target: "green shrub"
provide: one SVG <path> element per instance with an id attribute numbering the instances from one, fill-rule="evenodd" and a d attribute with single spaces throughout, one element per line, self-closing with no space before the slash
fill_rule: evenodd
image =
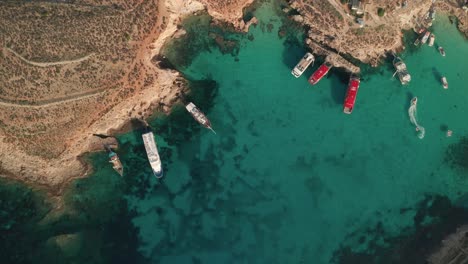
<path id="1" fill-rule="evenodd" d="M 382 8 L 379 7 L 377 12 L 380 17 L 384 16 L 385 12 L 385 10 L 386 9 Z"/>

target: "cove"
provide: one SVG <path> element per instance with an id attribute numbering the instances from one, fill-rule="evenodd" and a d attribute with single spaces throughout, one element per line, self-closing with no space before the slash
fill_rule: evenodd
<path id="1" fill-rule="evenodd" d="M 152 176 L 146 160 L 139 129 L 118 138 L 122 147 L 121 154 L 126 170 L 125 180 L 132 187 L 127 197 L 130 208 L 137 213 L 132 222 L 139 230 L 139 251 L 153 263 L 352 263 L 338 251 L 346 247 L 349 254 L 366 254 L 379 263 L 385 263 L 383 257 L 375 248 L 390 248 L 393 239 L 404 233 L 415 233 L 418 228 L 441 221 L 438 202 L 458 204 L 468 186 L 467 171 L 452 165 L 446 155 L 448 149 L 468 134 L 467 75 L 464 59 L 468 56 L 467 42 L 445 16 L 438 16 L 433 28 L 437 38 L 435 47 L 422 46 L 416 49 L 409 44 L 402 55 L 413 78 L 409 86 L 402 86 L 396 78 L 392 78 L 393 68 L 388 60 L 379 68 L 364 71 L 355 107 L 351 116 L 341 113 L 348 76 L 335 69 L 315 87 L 307 84 L 307 77 L 319 66 L 320 61 L 297 80 L 289 72 L 305 51 L 301 30 L 280 39 L 278 32 L 284 23 L 275 2 L 266 2 L 253 13 L 261 21 L 244 36 L 231 36 L 240 45 L 232 53 L 204 46 L 213 44 L 213 36 L 201 29 L 199 39 L 178 54 L 192 53 L 190 63 L 171 61 L 193 83 L 192 92 L 185 99 L 196 103 L 209 116 L 217 135 L 199 127 L 181 105 L 175 107 L 171 115 L 156 117 L 151 123 L 164 161 L 165 178 L 159 182 Z M 426 130 L 425 138 L 419 139 L 408 117 L 409 99 L 418 96 L 418 121 Z M 442 75 L 447 77 L 450 88 L 444 91 L 439 80 Z M 447 57 L 441 57 L 436 49 L 441 44 L 447 52 Z M 446 138 L 445 129 L 454 130 L 453 137 Z"/>

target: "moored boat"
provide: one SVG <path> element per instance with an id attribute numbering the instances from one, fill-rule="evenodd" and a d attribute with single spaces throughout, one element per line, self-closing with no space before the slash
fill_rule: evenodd
<path id="1" fill-rule="evenodd" d="M 438 49 L 441 55 L 445 57 L 446 54 L 444 49 L 442 48 L 444 47 L 439 47 Z"/>
<path id="2" fill-rule="evenodd" d="M 332 67 L 331 63 L 325 62 L 310 76 L 309 81 L 310 84 L 314 85 L 320 81 L 329 71 Z"/>
<path id="3" fill-rule="evenodd" d="M 212 129 L 210 120 L 207 118 L 205 114 L 201 111 L 191 102 L 190 103 L 186 105 L 186 107 L 187 111 L 191 114 L 194 119 L 203 126 L 209 129 L 216 134 L 216 132 Z"/>
<path id="4" fill-rule="evenodd" d="M 300 77 L 309 66 L 314 63 L 315 59 L 315 58 L 311 53 L 307 52 L 304 56 L 298 63 L 291 72 L 293 76 L 297 77 L 296 78 Z"/>
<path id="5" fill-rule="evenodd" d="M 448 83 L 446 77 L 445 76 L 441 78 L 441 81 L 444 89 L 448 89 Z"/>
<path id="6" fill-rule="evenodd" d="M 347 114 L 351 114 L 353 110 L 356 98 L 357 93 L 359 88 L 360 80 L 358 76 L 352 75 L 351 76 L 348 85 L 348 87 L 344 103 L 344 107 L 343 112 Z"/>
<path id="7" fill-rule="evenodd" d="M 162 162 L 161 162 L 156 143 L 155 141 L 153 132 L 149 131 L 150 132 L 143 133 L 142 136 L 144 144 L 148 159 L 154 175 L 158 178 L 162 178 L 163 176 Z"/>
<path id="8" fill-rule="evenodd" d="M 412 98 L 411 103 L 411 105 L 416 106 L 417 104 L 417 97 L 413 97 L 415 98 Z"/>
<path id="9" fill-rule="evenodd" d="M 428 46 L 431 46 L 431 48 L 434 44 L 435 39 L 435 35 L 433 34 L 431 34 L 429 38 Z"/>
<path id="10" fill-rule="evenodd" d="M 427 41 L 431 33 L 430 31 L 426 31 L 426 32 L 422 38 L 421 41 L 422 44 L 425 44 Z"/>
<path id="11" fill-rule="evenodd" d="M 112 165 L 114 170 L 121 176 L 123 176 L 123 167 L 121 162 L 118 156 L 108 145 L 104 145 L 105 148 L 108 153 L 109 161 Z"/>
<path id="12" fill-rule="evenodd" d="M 393 64 L 396 70 L 396 74 L 397 74 L 400 81 L 403 85 L 404 85 L 408 84 L 411 80 L 411 75 L 408 73 L 406 65 L 400 57 L 398 57 L 395 55 L 393 62 Z"/>
<path id="13" fill-rule="evenodd" d="M 414 42 L 414 45 L 417 46 L 419 45 L 421 40 L 419 39 L 421 38 L 417 38 Z"/>

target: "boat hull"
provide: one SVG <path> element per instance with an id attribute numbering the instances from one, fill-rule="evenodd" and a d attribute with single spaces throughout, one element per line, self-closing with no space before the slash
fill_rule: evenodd
<path id="1" fill-rule="evenodd" d="M 308 52 L 304 56 L 298 63 L 291 72 L 291 73 L 294 77 L 299 78 L 311 64 L 313 64 L 315 60 L 315 58 L 312 54 Z"/>
<path id="2" fill-rule="evenodd" d="M 351 76 L 349 81 L 348 86 L 347 92 L 345 98 L 343 112 L 346 114 L 351 114 L 353 110 L 355 103 L 356 98 L 360 83 L 360 79 L 356 76 Z"/>
<path id="3" fill-rule="evenodd" d="M 431 34 L 430 38 L 429 39 L 428 46 L 432 47 L 434 44 L 435 38 L 434 34 Z"/>
<path id="4" fill-rule="evenodd" d="M 157 178 L 161 178 L 163 175 L 162 163 L 159 155 L 155 139 L 154 140 L 154 135 L 151 131 L 146 133 L 142 134 L 142 136 L 148 160 L 152 169 L 153 173 Z"/>
<path id="5" fill-rule="evenodd" d="M 426 31 L 425 35 L 422 37 L 421 42 L 423 44 L 425 44 L 427 41 L 430 35 L 430 32 L 428 31 Z"/>
<path id="6" fill-rule="evenodd" d="M 446 54 L 445 53 L 444 49 L 441 47 L 439 47 L 439 52 L 444 58 Z"/>
<path id="7" fill-rule="evenodd" d="M 123 167 L 121 162 L 119 158 L 116 153 L 111 151 L 109 154 L 109 163 L 111 163 L 113 167 L 114 170 L 121 176 L 123 176 Z"/>
<path id="8" fill-rule="evenodd" d="M 191 101 L 190 103 L 186 105 L 186 109 L 198 123 L 207 128 L 212 130 L 211 122 L 210 121 L 205 114 L 198 109 Z"/>
<path id="9" fill-rule="evenodd" d="M 401 83 L 401 84 L 405 85 L 409 83 L 411 80 L 411 75 L 408 73 L 406 65 L 400 57 L 397 57 L 396 54 L 393 63 L 394 66 L 396 70 L 396 73 Z"/>
<path id="10" fill-rule="evenodd" d="M 326 62 L 320 66 L 310 77 L 309 80 L 308 80 L 311 85 L 315 85 L 316 84 L 328 73 L 332 66 L 328 63 Z"/>
<path id="11" fill-rule="evenodd" d="M 444 89 L 448 89 L 448 83 L 446 79 L 446 77 L 442 77 L 441 79 L 442 85 Z"/>

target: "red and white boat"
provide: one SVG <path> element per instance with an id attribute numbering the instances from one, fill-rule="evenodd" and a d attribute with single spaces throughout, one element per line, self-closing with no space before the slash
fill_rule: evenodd
<path id="1" fill-rule="evenodd" d="M 358 76 L 352 75 L 351 76 L 348 85 L 348 87 L 344 103 L 344 107 L 343 112 L 347 114 L 351 114 L 354 107 L 355 102 L 360 83 L 360 80 Z"/>
<path id="2" fill-rule="evenodd" d="M 328 72 L 332 67 L 331 63 L 325 62 L 310 76 L 309 81 L 310 84 L 314 85 L 320 81 Z"/>

